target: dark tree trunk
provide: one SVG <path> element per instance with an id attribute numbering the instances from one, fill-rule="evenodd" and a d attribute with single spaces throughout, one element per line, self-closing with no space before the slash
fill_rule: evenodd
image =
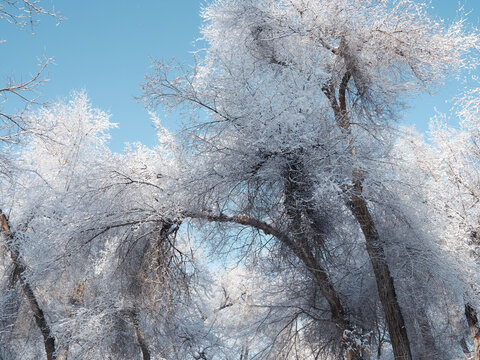
<path id="1" fill-rule="evenodd" d="M 394 353 L 395 358 L 401 360 L 409 360 L 412 358 L 411 354 L 410 343 L 408 338 L 404 320 L 397 297 L 392 277 L 386 259 L 385 253 L 372 217 L 370 213 L 366 202 L 362 195 L 362 191 L 363 173 L 362 169 L 353 169 L 353 192 L 350 198 L 350 206 L 353 214 L 360 226 L 366 241 L 366 248 L 373 268 L 378 291 L 379 295 L 385 315 Z M 347 105 L 347 99 L 346 95 L 349 82 L 356 69 L 352 68 L 347 70 L 343 77 L 338 89 L 338 101 L 336 91 L 332 81 L 323 87 L 323 92 L 329 100 L 333 111 L 336 123 L 346 135 L 351 133 L 351 127 Z M 356 157 L 356 150 L 354 146 L 352 149 L 352 156 Z"/>
<path id="2" fill-rule="evenodd" d="M 293 241 L 289 248 L 306 267 L 312 275 L 322 295 L 328 302 L 333 320 L 342 333 L 342 346 L 344 350 L 344 356 L 349 360 L 363 360 L 364 347 L 356 343 L 357 331 L 347 319 L 347 314 L 341 302 L 340 297 L 330 279 L 325 266 L 314 254 L 314 250 L 319 251 L 325 247 L 325 240 L 320 228 L 314 215 L 315 204 L 313 204 L 311 190 L 313 186 L 309 180 L 309 176 L 300 160 L 295 156 L 291 156 L 285 176 L 285 207 L 290 226 L 290 233 Z"/>
<path id="3" fill-rule="evenodd" d="M 421 304 L 415 307 L 415 311 L 417 315 L 416 319 L 419 327 L 422 340 L 420 345 L 422 348 L 420 354 L 422 360 L 436 360 L 439 354 L 433 333 L 432 332 L 432 328 L 428 320 L 425 308 Z"/>
<path id="4" fill-rule="evenodd" d="M 55 341 L 43 311 L 39 305 L 31 286 L 22 276 L 26 269 L 25 265 L 16 250 L 11 245 L 11 230 L 7 219 L 0 209 L 0 215 L 1 229 L 8 250 L 15 267 L 14 272 L 19 280 L 28 303 L 34 315 L 34 319 L 37 326 L 40 330 L 43 337 L 47 360 L 56 360 L 55 349 Z"/>
<path id="5" fill-rule="evenodd" d="M 242 351 L 240 356 L 240 360 L 248 360 L 249 349 L 248 346 L 244 345 L 246 346 L 242 346 Z"/>
<path id="6" fill-rule="evenodd" d="M 318 262 L 313 253 L 312 244 L 312 239 L 309 239 L 307 234 L 308 226 L 302 218 L 302 212 L 306 213 L 308 204 L 306 199 L 307 195 L 305 189 L 308 186 L 306 176 L 298 159 L 294 158 L 289 162 L 285 177 L 285 207 L 290 227 L 289 232 L 291 235 L 293 242 L 290 248 L 294 253 L 304 264 L 313 276 L 318 286 L 321 293 L 328 302 L 332 315 L 334 321 L 343 328 L 346 326 L 345 313 L 338 294 L 335 290 L 324 267 Z M 322 234 L 315 234 L 318 242 Z M 323 239 L 319 241 L 323 242 Z"/>
<path id="7" fill-rule="evenodd" d="M 135 324 L 135 328 L 137 339 L 141 348 L 143 359 L 144 360 L 149 360 L 151 359 L 149 350 L 144 338 L 143 334 L 140 329 L 138 325 L 139 324 Z"/>
<path id="8" fill-rule="evenodd" d="M 480 360 L 480 326 L 479 324 L 476 310 L 468 303 L 465 306 L 465 313 L 468 325 L 469 325 L 471 337 L 474 345 L 473 360 Z"/>
<path id="9" fill-rule="evenodd" d="M 140 346 L 142 354 L 142 359 L 145 360 L 150 360 L 151 358 L 147 343 L 146 342 L 143 334 L 140 328 L 140 325 L 136 311 L 131 313 L 132 318 L 137 340 Z"/>
<path id="10" fill-rule="evenodd" d="M 361 228 L 366 241 L 366 248 L 373 268 L 379 295 L 385 315 L 395 359 L 408 360 L 412 359 L 411 351 L 404 320 L 395 290 L 394 281 L 390 273 L 383 247 L 371 215 L 368 209 L 366 201 L 361 197 L 362 191 L 361 180 L 356 180 L 354 187 L 354 192 L 351 198 L 351 209 Z"/>
<path id="11" fill-rule="evenodd" d="M 40 307 L 38 303 L 31 287 L 28 282 L 25 282 L 20 276 L 20 280 L 22 284 L 24 293 L 30 306 L 30 307 L 34 314 L 34 318 L 36 323 L 42 334 L 44 340 L 44 344 L 47 357 L 47 360 L 56 360 L 55 351 L 55 341 L 45 317 L 43 311 Z"/>

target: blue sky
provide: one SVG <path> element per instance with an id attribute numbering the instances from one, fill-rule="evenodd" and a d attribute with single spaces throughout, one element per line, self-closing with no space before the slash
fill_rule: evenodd
<path id="1" fill-rule="evenodd" d="M 53 19 L 42 18 L 33 35 L 28 31 L 21 31 L 10 25 L 0 23 L 0 38 L 7 41 L 0 45 L 0 72 L 2 76 L 15 75 L 18 79 L 35 71 L 38 58 L 44 55 L 55 58 L 55 64 L 48 68 L 47 76 L 50 80 L 41 90 L 44 100 L 53 101 L 64 98 L 74 89 L 86 89 L 94 106 L 111 113 L 113 121 L 119 123 L 119 129 L 112 131 L 111 149 L 121 152 L 125 142 L 139 141 L 152 146 L 156 138 L 149 117 L 142 104 L 136 103 L 134 96 L 141 95 L 140 84 L 149 70 L 150 57 L 167 60 L 173 58 L 186 63 L 191 62 L 191 52 L 194 48 L 193 43 L 200 35 L 199 30 L 201 23 L 199 12 L 204 0 L 140 0 L 135 2 L 122 0 L 114 1 L 103 0 L 91 1 L 53 0 L 55 7 L 66 19 L 57 26 Z M 426 130 L 428 120 L 434 113 L 434 108 L 446 112 L 451 104 L 444 102 L 465 85 L 454 81 L 450 82 L 434 96 L 426 95 L 411 101 L 412 108 L 406 113 L 405 124 L 415 124 L 419 130 Z M 456 18 L 457 0 L 432 0 L 432 14 L 439 16 L 448 22 Z M 465 0 L 460 3 L 469 14 L 469 23 L 480 26 L 480 5 L 477 0 Z M 166 127 L 172 130 L 178 129 L 179 119 L 174 114 L 163 122 Z"/>

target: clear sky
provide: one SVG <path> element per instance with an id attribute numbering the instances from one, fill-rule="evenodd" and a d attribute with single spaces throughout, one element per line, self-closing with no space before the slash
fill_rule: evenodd
<path id="1" fill-rule="evenodd" d="M 141 0 L 137 1 L 115 0 L 85 0 L 81 1 L 63 0 L 51 0 L 57 9 L 66 19 L 57 26 L 54 20 L 43 17 L 32 35 L 29 31 L 21 31 L 8 24 L 0 23 L 0 38 L 7 41 L 0 45 L 0 76 L 14 75 L 18 78 L 27 76 L 35 71 L 38 58 L 44 55 L 55 58 L 55 64 L 48 68 L 47 76 L 50 80 L 41 90 L 44 100 L 52 101 L 67 97 L 71 90 L 86 89 L 94 106 L 111 113 L 113 122 L 119 123 L 119 129 L 112 131 L 111 149 L 121 151 L 125 142 L 139 141 L 152 146 L 156 138 L 149 117 L 142 104 L 136 103 L 134 96 L 141 95 L 140 84 L 149 71 L 150 57 L 168 60 L 175 57 L 180 62 L 191 63 L 191 52 L 194 48 L 193 42 L 200 37 L 199 28 L 202 22 L 199 13 L 203 0 Z M 445 103 L 463 84 L 451 82 L 435 96 L 425 96 L 412 102 L 412 109 L 407 112 L 405 122 L 416 125 L 419 130 L 425 130 L 428 120 L 434 113 L 434 107 L 441 111 L 447 111 L 450 105 Z M 432 14 L 439 16 L 448 22 L 457 17 L 458 0 L 432 0 Z M 480 26 L 480 0 L 464 0 L 460 3 L 469 14 L 469 23 Z M 174 114 L 164 121 L 164 125 L 171 130 L 178 129 L 178 115 Z M 46 0 L 44 4 L 49 5 L 50 0 Z"/>

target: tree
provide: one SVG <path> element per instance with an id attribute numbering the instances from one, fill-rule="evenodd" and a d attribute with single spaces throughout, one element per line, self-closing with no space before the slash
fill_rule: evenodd
<path id="1" fill-rule="evenodd" d="M 361 358 L 369 348 L 352 334 L 366 334 L 370 331 L 352 299 L 344 296 L 340 274 L 347 276 L 353 270 L 344 265 L 352 261 L 350 248 L 364 246 L 371 266 L 361 277 L 374 277 L 395 358 L 412 359 L 410 334 L 415 332 L 405 321 L 389 260 L 384 252 L 391 239 L 382 236 L 379 227 L 381 210 L 371 202 L 380 197 L 385 186 L 379 164 L 389 160 L 391 144 L 395 135 L 389 123 L 399 116 L 403 100 L 412 93 L 433 89 L 452 71 L 475 66 L 476 60 L 467 55 L 478 45 L 478 34 L 465 32 L 461 20 L 445 29 L 443 24 L 428 17 L 425 4 L 411 1 L 245 1 L 240 3 L 226 0 L 213 2 L 202 12 L 206 22 L 203 32 L 207 45 L 206 53 L 191 71 L 171 80 L 170 75 L 179 71 L 161 63 L 154 64 L 154 72 L 144 85 L 144 100 L 152 108 L 162 103 L 169 107 L 185 106 L 202 114 L 198 122 L 183 132 L 183 142 L 191 148 L 180 162 L 184 164 L 184 185 L 177 190 L 188 201 L 182 205 L 184 217 L 219 223 L 246 226 L 273 237 L 310 272 L 330 311 L 330 319 L 337 331 L 335 337 L 348 358 Z"/>
<path id="2" fill-rule="evenodd" d="M 28 120 L 52 130 L 48 136 L 30 134 L 28 144 L 23 146 L 15 161 L 17 171 L 14 182 L 3 179 L 0 207 L 8 216 L 9 229 L 3 233 L 7 245 L 2 247 L 10 256 L 14 265 L 12 271 L 7 260 L 2 268 L 3 284 L 7 290 L 0 302 L 5 323 L 3 327 L 11 330 L 7 333 L 0 333 L 1 345 L 9 351 L 12 359 L 42 359 L 38 344 L 44 343 L 48 359 L 64 359 L 103 358 L 130 359 L 141 355 L 144 360 L 160 356 L 171 359 L 194 358 L 194 353 L 208 337 L 208 330 L 189 295 L 190 282 L 195 278 L 196 263 L 192 257 L 188 238 L 178 235 L 178 216 L 170 204 L 167 184 L 175 177 L 175 169 L 168 151 L 170 144 L 166 133 L 155 151 L 140 146 L 131 149 L 123 155 L 113 153 L 107 148 L 108 132 L 113 126 L 106 113 L 91 107 L 84 93 L 74 93 L 69 103 L 57 103 L 28 114 Z M 22 297 L 14 297 L 18 290 L 16 281 L 11 280 L 13 275 L 18 277 L 30 303 L 32 297 L 42 316 L 41 331 L 48 331 L 42 342 L 37 334 L 24 331 L 33 317 L 23 310 Z M 36 320 L 35 308 L 30 306 Z"/>
<path id="3" fill-rule="evenodd" d="M 0 286 L 0 355 L 13 359 L 154 359 L 216 360 L 344 358 L 448 359 L 458 358 L 471 347 L 478 353 L 478 264 L 477 249 L 478 92 L 463 100 L 460 116 L 466 119 L 459 131 L 437 127 L 431 144 L 423 142 L 414 132 L 396 129 L 395 123 L 409 95 L 434 89 L 450 73 L 477 65 L 471 50 L 478 47 L 479 34 L 466 31 L 461 20 L 448 28 L 427 16 L 426 5 L 412 1 L 308 0 L 216 0 L 204 9 L 206 51 L 197 53 L 197 63 L 190 71 L 157 62 L 144 87 L 144 99 L 149 106 L 183 107 L 193 120 L 175 137 L 163 129 L 154 115 L 160 144 L 151 149 L 136 143 L 119 155 L 108 149 L 109 130 L 113 127 L 108 114 L 92 107 L 84 93 L 73 93 L 71 100 L 22 113 L 21 121 L 43 131 L 25 131 L 25 139 L 10 157 L 9 177 L 0 177 L 1 241 Z M 204 263 L 205 250 L 235 266 L 217 273 Z"/>
<path id="4" fill-rule="evenodd" d="M 478 162 L 479 106 L 478 89 L 472 89 L 458 99 L 453 115 L 459 119 L 459 127 L 455 128 L 447 125 L 445 115 L 439 114 L 431 123 L 427 142 L 415 130 L 405 129 L 399 145 L 407 160 L 421 176 L 427 195 L 425 201 L 429 203 L 431 216 L 437 218 L 437 228 L 442 230 L 438 235 L 442 247 L 455 255 L 456 274 L 462 274 L 463 268 L 462 282 L 468 285 L 454 290 L 464 296 L 450 305 L 454 309 L 453 322 L 460 323 L 457 328 L 470 329 L 473 351 L 476 358 L 480 356 L 478 337 L 477 309 L 480 305 L 478 301 L 478 238 L 477 234 L 478 222 L 478 196 L 479 174 Z M 465 332 L 458 329 L 458 342 L 464 343 L 467 336 Z M 465 342 L 464 349 L 469 352 Z"/>
<path id="5" fill-rule="evenodd" d="M 54 359 L 55 346 L 51 331 L 41 308 L 38 303 L 30 283 L 22 277 L 27 267 L 17 250 L 12 244 L 13 236 L 8 219 L 0 209 L 0 218 L 3 243 L 12 260 L 14 267 L 11 282 L 19 281 L 27 301 L 33 313 L 35 321 L 43 336 L 45 350 L 48 359 Z M 11 146 L 16 143 L 28 132 L 40 130 L 34 124 L 30 123 L 19 113 L 8 113 L 0 106 L 0 176 L 13 177 L 9 151 Z M 45 9 L 38 0 L 31 1 L 1 0 L 0 5 L 0 21 L 5 21 L 21 28 L 26 27 L 28 23 L 33 29 L 38 15 L 46 15 L 55 17 L 60 21 L 60 15 L 53 10 Z M 9 78 L 6 84 L 0 88 L 0 96 L 4 104 L 13 96 L 23 102 L 28 106 L 37 103 L 35 98 L 30 96 L 37 86 L 41 85 L 44 81 L 41 77 L 43 71 L 52 60 L 47 58 L 42 61 L 37 72 L 29 79 L 25 81 L 17 81 L 13 78 Z"/>

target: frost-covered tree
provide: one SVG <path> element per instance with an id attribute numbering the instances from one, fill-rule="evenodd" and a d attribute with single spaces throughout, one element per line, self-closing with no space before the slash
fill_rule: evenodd
<path id="1" fill-rule="evenodd" d="M 172 155 L 173 147 L 166 132 L 162 132 L 161 143 L 154 151 L 138 145 L 122 154 L 114 154 L 107 148 L 108 132 L 113 126 L 107 114 L 91 107 L 84 93 L 78 93 L 67 103 L 58 103 L 29 114 L 29 120 L 51 130 L 48 135 L 30 135 L 28 145 L 22 148 L 15 160 L 15 181 L 4 179 L 1 187 L 2 231 L 2 249 L 4 257 L 2 268 L 2 326 L 0 347 L 11 354 L 10 359 L 40 359 L 46 351 L 47 359 L 130 359 L 141 356 L 144 360 L 157 358 L 178 359 L 193 359 L 198 350 L 208 339 L 208 329 L 203 323 L 201 312 L 194 304 L 189 289 L 196 267 L 187 236 L 177 234 L 180 222 L 177 210 L 172 206 L 169 182 L 177 177 Z M 28 331 L 34 319 L 38 327 Z"/>
<path id="2" fill-rule="evenodd" d="M 448 126 L 444 115 L 438 115 L 431 123 L 427 141 L 414 130 L 406 129 L 397 146 L 403 157 L 416 172 L 418 181 L 424 190 L 424 202 L 428 202 L 430 218 L 436 218 L 438 243 L 447 252 L 455 255 L 456 274 L 463 274 L 457 283 L 456 293 L 457 297 L 450 298 L 451 320 L 455 325 L 460 341 L 464 342 L 464 323 L 467 322 L 471 337 L 475 359 L 480 358 L 480 343 L 478 339 L 479 328 L 478 319 L 476 314 L 480 306 L 478 296 L 479 270 L 478 246 L 479 202 L 478 191 L 480 183 L 479 170 L 479 131 L 480 127 L 479 104 L 479 88 L 469 91 L 457 100 L 454 115 L 460 120 L 457 127 Z M 465 342 L 464 348 L 468 350 Z"/>
<path id="3" fill-rule="evenodd" d="M 151 149 L 136 143 L 121 154 L 111 152 L 107 143 L 112 125 L 107 114 L 91 107 L 84 93 L 75 93 L 69 101 L 22 114 L 22 121 L 42 131 L 25 131 L 27 141 L 17 147 L 8 177 L 0 177 L 1 262 L 0 269 L 0 356 L 10 359 L 185 359 L 189 360 L 308 359 L 457 359 L 473 345 L 478 356 L 478 258 L 477 253 L 478 91 L 463 100 L 460 130 L 435 127 L 431 144 L 394 127 L 409 95 L 433 90 L 452 72 L 477 66 L 472 50 L 478 48 L 479 34 L 467 31 L 462 20 L 448 26 L 428 16 L 426 3 L 409 0 L 215 0 L 203 9 L 205 50 L 198 51 L 195 66 L 188 71 L 158 62 L 144 86 L 144 99 L 150 107 L 182 108 L 191 119 L 175 138 L 157 123 L 159 145 Z M 205 252 L 209 250 L 218 261 L 212 266 L 205 265 Z M 19 7 L 17 2 L 4 1 L 20 11 L 36 8 Z M 220 255 L 230 267 L 218 271 Z M 200 238 L 208 245 L 206 250 L 195 242 Z"/>
<path id="4" fill-rule="evenodd" d="M 383 163 L 391 160 L 391 144 L 395 137 L 390 123 L 399 117 L 403 103 L 411 94 L 434 89 L 451 72 L 477 65 L 470 52 L 478 46 L 478 33 L 467 33 L 461 20 L 449 26 L 428 16 L 426 4 L 418 1 L 294 0 L 253 0 L 241 1 L 217 0 L 203 10 L 205 22 L 203 29 L 206 50 L 198 53 L 197 63 L 192 70 L 172 79 L 180 70 L 158 62 L 144 86 L 144 99 L 149 106 L 183 107 L 200 116 L 181 133 L 187 151 L 180 161 L 184 168 L 178 190 L 183 216 L 215 223 L 220 227 L 233 224 L 223 235 L 223 244 L 238 250 L 255 251 L 275 237 L 280 260 L 296 262 L 299 269 L 305 269 L 322 297 L 324 316 L 316 321 L 321 325 L 316 334 L 318 344 L 331 343 L 330 351 L 352 358 L 361 358 L 371 351 L 372 334 L 379 319 L 383 321 L 396 358 L 409 359 L 423 356 L 414 352 L 413 343 L 420 342 L 419 348 L 433 348 L 430 328 L 422 304 L 409 323 L 404 319 L 409 297 L 398 293 L 402 281 L 400 268 L 406 265 L 385 253 L 393 244 L 412 232 L 393 235 L 383 229 L 395 227 L 403 217 L 394 213 L 395 206 L 385 201 L 377 207 L 378 199 L 397 199 L 388 193 Z M 252 236 L 232 236 L 232 230 L 250 228 Z M 369 297 L 363 298 L 359 292 L 358 284 L 369 284 Z"/>

